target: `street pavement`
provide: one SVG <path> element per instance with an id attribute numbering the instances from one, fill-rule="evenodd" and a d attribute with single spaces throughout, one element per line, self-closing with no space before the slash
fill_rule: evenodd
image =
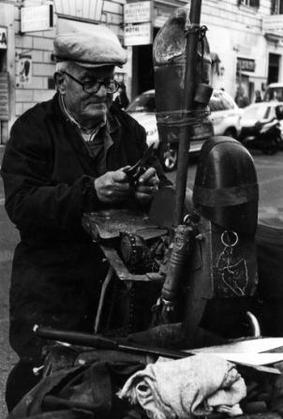
<path id="1" fill-rule="evenodd" d="M 18 234 L 14 226 L 9 221 L 4 209 L 4 199 L 2 181 L 1 179 L 0 196 L 0 279 L 1 283 L 0 290 L 0 331 L 1 329 L 0 338 L 0 418 L 4 419 L 6 415 L 6 409 L 4 401 L 4 392 L 6 379 L 9 371 L 17 360 L 17 356 L 11 349 L 8 342 L 8 297 L 12 256 L 15 244 L 18 240 Z M 2 161 L 3 147 L 0 147 L 0 162 Z"/>
<path id="2" fill-rule="evenodd" d="M 8 219 L 4 209 L 4 196 L 2 180 L 0 180 L 0 277 L 1 281 L 0 294 L 0 323 L 1 327 L 0 340 L 0 419 L 5 418 L 6 414 L 6 410 L 4 400 L 4 395 L 5 383 L 8 372 L 17 360 L 16 356 L 9 346 L 8 341 L 8 302 L 9 282 L 13 250 L 18 240 L 18 233 L 15 228 Z M 259 153 L 254 154 L 255 163 L 257 170 L 260 189 L 260 217 L 264 217 L 277 224 L 281 222 L 283 227 L 283 195 L 282 191 L 283 177 L 283 151 L 273 156 L 266 156 Z M 188 177 L 188 187 L 192 187 L 197 164 L 193 163 L 189 168 Z M 175 173 L 170 173 L 168 177 L 175 181 Z M 0 162 L 2 161 L 3 147 L 0 146 Z"/>

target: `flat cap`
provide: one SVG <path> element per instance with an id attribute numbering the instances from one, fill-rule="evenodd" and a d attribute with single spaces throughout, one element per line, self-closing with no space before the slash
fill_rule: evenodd
<path id="1" fill-rule="evenodd" d="M 122 48 L 117 36 L 109 29 L 105 26 L 101 25 L 92 25 L 91 30 L 74 31 L 58 34 L 54 41 L 54 54 L 57 61 L 72 61 L 83 67 L 92 68 L 110 65 L 116 66 L 121 66 L 126 63 L 127 59 L 126 50 Z"/>

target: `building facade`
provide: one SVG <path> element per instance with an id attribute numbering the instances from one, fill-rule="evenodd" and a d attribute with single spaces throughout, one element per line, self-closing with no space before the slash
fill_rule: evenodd
<path id="1" fill-rule="evenodd" d="M 216 53 L 217 61 L 214 65 L 212 77 L 213 86 L 223 88 L 234 96 L 239 85 L 241 84 L 250 100 L 254 100 L 254 92 L 258 90 L 263 93 L 267 84 L 272 82 L 283 81 L 283 69 L 282 65 L 283 47 L 283 1 L 279 0 L 234 0 L 218 1 L 208 0 L 203 2 L 202 15 L 202 22 L 209 28 L 207 35 L 210 45 L 211 51 Z"/>
<path id="2" fill-rule="evenodd" d="M 102 23 L 106 25 L 116 33 L 124 45 L 125 35 L 124 8 L 127 0 L 0 0 L 0 144 L 5 144 L 8 138 L 9 130 L 16 118 L 39 101 L 47 100 L 54 95 L 54 87 L 53 74 L 56 66 L 53 57 L 53 41 L 57 31 L 65 30 L 72 21 L 79 25 L 86 26 Z M 210 45 L 213 62 L 211 81 L 213 87 L 223 88 L 234 97 L 239 84 L 243 87 L 252 101 L 256 90 L 263 91 L 270 82 L 283 80 L 283 0 L 202 0 L 202 8 L 201 23 L 208 27 L 207 35 Z M 130 99 L 143 91 L 154 87 L 154 78 L 152 60 L 152 41 L 145 45 L 135 45 L 126 47 L 128 51 L 128 62 L 123 69 L 117 70 L 116 79 L 125 81 Z M 151 0 L 153 13 L 151 22 L 152 40 L 171 13 L 178 7 L 189 6 L 190 0 Z"/>

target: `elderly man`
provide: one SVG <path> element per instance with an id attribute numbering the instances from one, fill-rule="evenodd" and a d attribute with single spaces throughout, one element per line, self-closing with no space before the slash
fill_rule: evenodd
<path id="1" fill-rule="evenodd" d="M 126 61 L 125 51 L 114 34 L 104 26 L 94 25 L 91 32 L 67 33 L 57 37 L 54 44 L 57 63 L 55 78 L 57 92 L 52 100 L 38 104 L 20 117 L 13 126 L 10 139 L 6 147 L 2 168 L 6 199 L 6 209 L 10 218 L 19 230 L 21 241 L 17 246 L 14 255 L 10 296 L 10 344 L 21 358 L 8 377 L 6 396 L 7 406 L 10 411 L 17 402 L 38 380 L 32 373 L 33 367 L 41 365 L 42 361 L 41 351 L 43 342 L 31 333 L 34 324 L 87 332 L 91 331 L 101 283 L 107 269 L 99 249 L 82 229 L 81 218 L 83 213 L 112 206 L 127 204 L 131 199 L 140 205 L 148 204 L 160 181 L 167 182 L 158 162 L 141 176 L 134 192 L 123 168 L 136 162 L 146 150 L 145 131 L 138 123 L 112 102 L 112 96 L 119 87 L 113 78 L 115 65 L 123 65 Z"/>

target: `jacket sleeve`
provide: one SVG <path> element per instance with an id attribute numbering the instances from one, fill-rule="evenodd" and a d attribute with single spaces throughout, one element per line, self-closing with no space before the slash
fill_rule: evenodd
<path id="1" fill-rule="evenodd" d="M 81 219 L 83 212 L 96 209 L 100 206 L 93 184 L 94 179 L 89 176 L 82 176 L 70 184 L 52 181 L 53 158 L 54 148 L 50 138 L 35 118 L 26 120 L 20 118 L 14 125 L 11 131 L 11 136 L 4 154 L 1 173 L 4 181 L 5 199 L 5 207 L 12 222 L 22 231 L 35 231 L 39 229 L 50 230 L 76 230 L 81 228 Z"/>

